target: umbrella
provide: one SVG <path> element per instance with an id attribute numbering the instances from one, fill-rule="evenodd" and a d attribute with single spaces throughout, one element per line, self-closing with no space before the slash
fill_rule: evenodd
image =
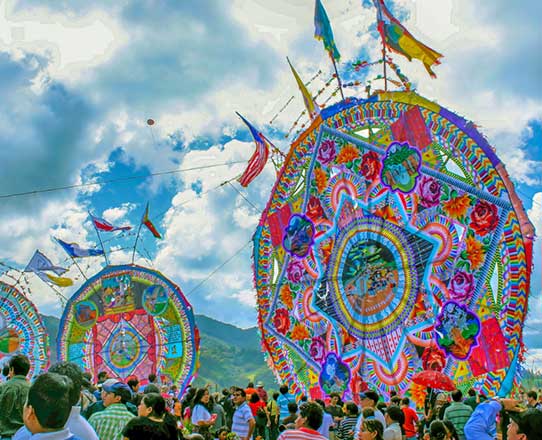
<path id="1" fill-rule="evenodd" d="M 451 391 L 456 389 L 456 387 L 452 380 L 445 374 L 439 371 L 433 370 L 424 370 L 417 373 L 412 377 L 412 381 L 417 384 L 436 389 L 447 391 Z"/>

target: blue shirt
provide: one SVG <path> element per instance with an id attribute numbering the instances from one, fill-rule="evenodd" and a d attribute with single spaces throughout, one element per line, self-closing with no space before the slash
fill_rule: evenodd
<path id="1" fill-rule="evenodd" d="M 292 395 L 288 393 L 284 394 L 280 394 L 278 398 L 277 399 L 277 403 L 279 407 L 279 408 L 280 416 L 279 414 L 280 420 L 282 420 L 289 416 L 288 405 L 290 403 L 296 403 L 295 397 Z"/>
<path id="2" fill-rule="evenodd" d="M 502 407 L 498 401 L 489 400 L 478 405 L 465 425 L 464 432 L 466 440 L 494 440 L 496 437 L 496 418 Z"/>
<path id="3" fill-rule="evenodd" d="M 241 440 L 248 437 L 250 429 L 250 425 L 249 424 L 251 419 L 254 419 L 252 412 L 249 406 L 246 402 L 243 402 L 235 411 L 233 415 L 232 426 L 232 432 L 238 435 Z"/>

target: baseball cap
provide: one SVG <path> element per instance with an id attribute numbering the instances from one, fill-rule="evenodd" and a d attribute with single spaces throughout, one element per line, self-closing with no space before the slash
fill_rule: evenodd
<path id="1" fill-rule="evenodd" d="M 109 393 L 120 394 L 119 391 L 124 390 L 129 391 L 127 392 L 131 393 L 131 391 L 128 385 L 124 383 L 117 380 L 112 380 L 115 382 L 113 383 L 106 383 L 109 381 L 105 381 L 102 386 L 102 388 L 105 392 Z"/>
<path id="2" fill-rule="evenodd" d="M 529 440 L 542 439 L 542 411 L 535 409 L 529 409 L 520 413 L 508 412 L 511 418 L 518 426 L 518 432 L 525 434 Z"/>
<path id="3" fill-rule="evenodd" d="M 264 383 L 262 381 L 258 381 L 256 386 L 257 388 L 264 387 Z"/>
<path id="4" fill-rule="evenodd" d="M 103 388 L 105 386 L 110 386 L 120 381 L 117 379 L 111 378 L 106 380 L 102 383 L 97 385 L 99 388 Z"/>

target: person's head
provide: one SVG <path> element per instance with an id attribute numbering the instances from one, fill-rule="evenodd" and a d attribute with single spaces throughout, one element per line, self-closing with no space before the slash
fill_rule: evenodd
<path id="1" fill-rule="evenodd" d="M 248 388 L 254 388 L 254 383 L 252 382 L 248 382 L 247 387 Z"/>
<path id="2" fill-rule="evenodd" d="M 454 402 L 461 402 L 463 397 L 461 390 L 457 389 L 451 393 L 452 398 Z"/>
<path id="3" fill-rule="evenodd" d="M 126 404 L 131 398 L 131 391 L 129 387 L 122 382 L 118 381 L 112 383 L 105 381 L 102 387 L 102 398 L 104 406 L 107 407 L 113 404 L 119 404 L 117 403 Z"/>
<path id="4" fill-rule="evenodd" d="M 362 411 L 362 415 L 363 419 L 373 419 L 375 416 L 375 412 L 374 408 L 373 408 L 367 407 L 369 408 L 363 408 Z"/>
<path id="5" fill-rule="evenodd" d="M 279 391 L 283 395 L 288 393 L 288 386 L 284 384 L 280 386 Z"/>
<path id="6" fill-rule="evenodd" d="M 360 404 L 362 408 L 368 408 L 366 407 L 375 408 L 379 399 L 379 396 L 375 391 L 369 390 L 359 394 L 360 400 Z"/>
<path id="7" fill-rule="evenodd" d="M 448 438 L 451 439 L 455 439 L 459 438 L 456 428 L 450 420 L 444 420 L 443 422 L 445 425 L 447 429 L 448 433 Z"/>
<path id="8" fill-rule="evenodd" d="M 444 405 L 448 400 L 448 397 L 446 393 L 439 393 L 436 398 L 435 405 L 436 406 L 440 406 Z"/>
<path id="9" fill-rule="evenodd" d="M 373 419 L 364 419 L 364 420 L 361 426 L 359 436 L 357 440 L 383 440 L 383 433 L 384 429 L 382 424 L 379 420 Z"/>
<path id="10" fill-rule="evenodd" d="M 9 369 L 10 369 L 8 364 L 5 364 L 2 369 L 2 375 L 7 378 L 9 374 Z"/>
<path id="11" fill-rule="evenodd" d="M 335 392 L 331 392 L 333 393 L 330 393 L 330 404 L 333 405 L 340 405 L 341 401 L 341 398 L 339 394 Z"/>
<path id="12" fill-rule="evenodd" d="M 511 420 L 507 430 L 507 438 L 510 440 L 537 440 L 542 439 L 542 411 L 535 409 L 529 409 L 520 413 L 510 413 Z"/>
<path id="13" fill-rule="evenodd" d="M 196 392 L 194 396 L 193 402 L 193 406 L 200 404 L 206 405 L 209 402 L 210 396 L 209 392 L 207 388 L 199 388 Z"/>
<path id="14" fill-rule="evenodd" d="M 166 411 L 166 403 L 164 398 L 160 394 L 154 393 L 150 393 L 144 395 L 138 407 L 138 415 L 141 417 L 151 417 L 161 419 L 164 415 Z"/>
<path id="15" fill-rule="evenodd" d="M 323 409 L 325 410 L 325 402 L 321 399 L 314 399 L 315 402 L 319 404 L 322 408 Z"/>
<path id="16" fill-rule="evenodd" d="M 216 433 L 216 438 L 217 436 L 218 440 L 226 440 L 227 435 L 231 432 L 230 431 L 227 427 L 221 427 Z"/>
<path id="17" fill-rule="evenodd" d="M 278 392 L 274 392 L 272 396 L 273 400 L 277 401 L 278 397 L 279 397 L 279 393 Z"/>
<path id="18" fill-rule="evenodd" d="M 77 405 L 80 398 L 81 390 L 83 382 L 83 375 L 82 371 L 78 365 L 72 362 L 59 362 L 50 367 L 48 371 L 52 373 L 56 373 L 66 377 L 70 378 L 72 382 L 69 395 L 70 405 L 73 406 Z"/>
<path id="19" fill-rule="evenodd" d="M 297 418 L 295 424 L 296 429 L 303 427 L 315 430 L 319 429 L 322 423 L 323 419 L 323 409 L 318 403 L 314 402 L 303 402 L 299 407 L 299 413 Z"/>
<path id="20" fill-rule="evenodd" d="M 9 376 L 12 377 L 18 375 L 22 376 L 26 376 L 30 369 L 30 362 L 27 356 L 21 354 L 17 354 L 10 358 L 8 365 L 9 367 Z"/>
<path id="21" fill-rule="evenodd" d="M 296 414 L 298 410 L 298 406 L 297 403 L 293 402 L 289 402 L 287 406 L 289 414 Z"/>
<path id="22" fill-rule="evenodd" d="M 57 431 L 62 430 L 67 421 L 71 411 L 71 406 L 69 397 L 72 386 L 71 380 L 66 376 L 50 372 L 39 375 L 30 387 L 25 405 L 23 411 L 23 420 L 26 427 L 32 434 Z"/>
<path id="23" fill-rule="evenodd" d="M 468 395 L 471 397 L 475 397 L 476 395 L 476 391 L 472 388 L 471 387 L 468 391 Z"/>
<path id="24" fill-rule="evenodd" d="M 401 402 L 401 398 L 397 396 L 393 396 L 390 400 L 390 404 L 392 405 L 399 406 Z"/>
<path id="25" fill-rule="evenodd" d="M 137 377 L 133 376 L 127 380 L 127 384 L 130 388 L 133 393 L 137 393 L 139 390 L 139 381 Z"/>
<path id="26" fill-rule="evenodd" d="M 264 388 L 264 383 L 262 381 L 258 381 L 256 385 L 256 388 L 261 389 L 259 388 Z"/>
<path id="27" fill-rule="evenodd" d="M 252 403 L 256 403 L 260 401 L 260 397 L 259 397 L 258 393 L 252 393 L 250 397 L 250 402 Z"/>
<path id="28" fill-rule="evenodd" d="M 108 379 L 108 373 L 105 371 L 100 371 L 97 376 L 98 382 L 101 383 Z"/>
<path id="29" fill-rule="evenodd" d="M 527 392 L 527 398 L 528 404 L 533 405 L 537 403 L 538 396 L 536 392 L 536 391 L 531 390 Z"/>
<path id="30" fill-rule="evenodd" d="M 438 420 L 434 420 L 430 425 L 429 430 L 429 436 L 430 440 L 446 440 L 448 437 L 449 432 L 446 426 L 442 421 Z"/>
<path id="31" fill-rule="evenodd" d="M 156 374 L 151 373 L 151 374 L 148 375 L 148 379 L 149 383 L 155 383 L 157 378 Z"/>
<path id="32" fill-rule="evenodd" d="M 357 405 L 354 402 L 350 401 L 345 403 L 344 408 L 347 415 L 348 416 L 355 417 L 359 414 L 359 410 Z"/>
<path id="33" fill-rule="evenodd" d="M 143 394 L 156 393 L 160 394 L 160 390 L 157 385 L 153 384 L 147 384 L 144 389 Z M 195 391 L 194 393 L 191 394 L 195 394 Z"/>
<path id="34" fill-rule="evenodd" d="M 410 399 L 407 397 L 403 397 L 401 400 L 401 404 L 404 406 L 408 407 L 410 404 Z"/>
<path id="35" fill-rule="evenodd" d="M 397 392 L 395 390 L 391 390 L 389 394 L 390 394 L 390 398 L 392 398 L 396 396 L 397 396 Z"/>
<path id="36" fill-rule="evenodd" d="M 246 394 L 244 389 L 238 387 L 234 389 L 233 396 L 233 403 L 238 406 L 242 405 L 246 400 Z"/>
<path id="37" fill-rule="evenodd" d="M 404 420 L 404 416 L 403 412 L 400 408 L 399 406 L 394 405 L 390 405 L 387 410 L 386 412 L 385 419 L 387 424 L 397 423 L 401 424 Z"/>

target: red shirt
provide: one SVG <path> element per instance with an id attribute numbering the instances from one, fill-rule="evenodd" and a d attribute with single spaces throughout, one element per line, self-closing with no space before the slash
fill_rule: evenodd
<path id="1" fill-rule="evenodd" d="M 405 420 L 403 425 L 405 432 L 407 438 L 416 436 L 416 428 L 415 424 L 418 422 L 418 418 L 417 414 L 415 410 L 409 407 L 401 407 L 404 414 Z"/>
<path id="2" fill-rule="evenodd" d="M 256 417 L 258 409 L 260 408 L 264 408 L 266 407 L 266 403 L 260 400 L 254 403 L 250 402 L 248 402 L 248 404 L 251 410 L 253 416 Z"/>

